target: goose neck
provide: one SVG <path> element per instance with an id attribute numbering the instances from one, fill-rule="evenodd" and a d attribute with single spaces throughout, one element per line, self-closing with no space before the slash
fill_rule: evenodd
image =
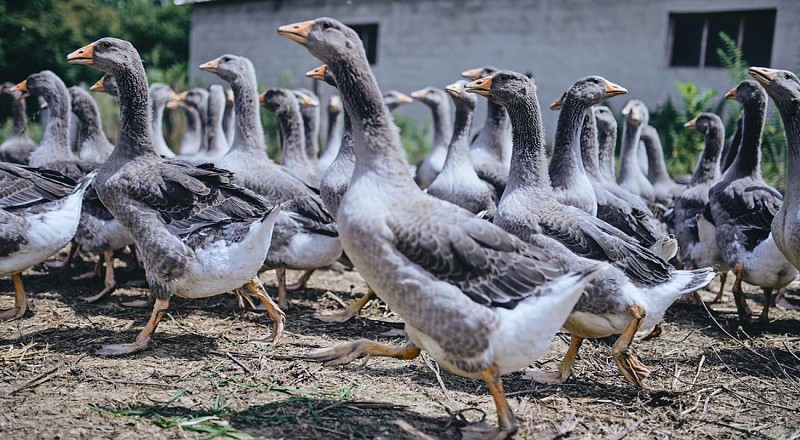
<path id="1" fill-rule="evenodd" d="M 235 127 L 234 138 L 231 146 L 231 150 L 236 150 L 256 152 L 264 152 L 265 157 L 264 133 L 259 118 L 259 105 L 258 98 L 256 93 L 257 89 L 256 81 L 254 72 L 249 72 L 249 74 L 240 76 L 234 79 L 230 84 L 234 94 L 235 116 Z"/>
<path id="2" fill-rule="evenodd" d="M 525 96 L 515 102 L 505 106 L 511 123 L 513 146 L 510 171 L 506 194 L 517 188 L 538 188 L 544 190 L 552 189 L 546 166 L 544 146 L 544 131 L 539 103 L 535 96 Z"/>
<path id="3" fill-rule="evenodd" d="M 580 138 L 582 122 L 587 109 L 574 99 L 567 99 L 559 114 L 552 158 L 549 167 L 550 178 L 554 187 L 565 188 L 569 187 L 570 183 L 585 175 L 582 161 L 580 157 L 581 153 Z"/>

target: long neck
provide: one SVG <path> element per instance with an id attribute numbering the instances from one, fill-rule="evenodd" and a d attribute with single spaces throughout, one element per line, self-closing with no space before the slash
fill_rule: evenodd
<path id="1" fill-rule="evenodd" d="M 305 136 L 300 111 L 295 101 L 287 105 L 281 105 L 277 112 L 278 125 L 282 149 L 282 163 L 291 166 L 298 163 L 303 164 L 307 163 L 305 149 Z"/>
<path id="2" fill-rule="evenodd" d="M 340 145 L 342 134 L 342 128 L 339 122 L 341 112 L 328 112 L 328 123 L 326 141 L 326 151 L 330 148 L 336 148 L 337 145 Z"/>
<path id="3" fill-rule="evenodd" d="M 642 138 L 647 151 L 648 161 L 648 179 L 653 183 L 666 181 L 671 182 L 671 179 L 668 173 L 664 159 L 662 145 L 656 129 L 649 125 L 643 129 Z"/>
<path id="4" fill-rule="evenodd" d="M 596 179 L 601 179 L 600 172 L 598 154 L 598 132 L 593 110 L 589 108 L 584 114 L 581 130 L 580 137 L 581 157 L 584 169 L 586 174 Z"/>
<path id="5" fill-rule="evenodd" d="M 155 155 L 150 126 L 151 105 L 148 90 L 148 86 L 145 72 L 141 62 L 137 60 L 128 68 L 114 73 L 117 84 L 120 113 L 120 127 L 113 155 L 139 156 L 144 155 Z"/>
<path id="6" fill-rule="evenodd" d="M 53 88 L 48 89 L 44 97 L 48 105 L 49 113 L 48 121 L 40 143 L 40 147 L 45 147 L 47 151 L 53 155 L 48 159 L 56 160 L 73 157 L 70 147 L 69 136 L 69 115 L 71 111 L 70 98 L 66 86 L 55 84 Z"/>
<path id="7" fill-rule="evenodd" d="M 207 99 L 198 105 L 197 110 L 199 118 L 199 124 L 198 133 L 200 137 L 201 141 L 200 151 L 207 151 L 209 147 L 207 131 L 212 123 L 209 118 L 208 111 L 208 104 Z"/>
<path id="8" fill-rule="evenodd" d="M 224 110 L 224 95 L 219 99 L 215 99 L 209 98 L 207 112 L 208 124 L 206 134 L 206 142 L 208 146 L 208 150 L 210 154 L 219 153 L 227 149 L 227 142 L 225 139 L 223 124 Z"/>
<path id="9" fill-rule="evenodd" d="M 719 177 L 720 171 L 720 156 L 723 144 L 724 131 L 721 125 L 716 124 L 711 126 L 705 136 L 705 146 L 696 169 L 689 184 L 696 185 L 702 183 L 713 182 Z"/>
<path id="10" fill-rule="evenodd" d="M 199 141 L 201 134 L 201 125 L 202 125 L 199 113 L 197 109 L 189 106 L 184 106 L 185 111 L 187 118 L 187 125 L 185 133 L 185 138 L 196 139 Z"/>
<path id="11" fill-rule="evenodd" d="M 99 110 L 97 106 L 91 98 L 87 98 L 86 102 L 82 103 L 83 107 L 80 111 L 76 113 L 80 122 L 79 127 L 79 139 L 86 141 L 95 142 L 104 140 L 104 134 L 101 127 Z"/>
<path id="12" fill-rule="evenodd" d="M 489 148 L 486 150 L 494 154 L 497 159 L 501 161 L 503 153 L 502 149 L 507 133 L 510 129 L 510 123 L 508 115 L 504 107 L 491 101 L 488 101 L 486 120 L 475 142 L 476 146 L 479 144 Z"/>
<path id="13" fill-rule="evenodd" d="M 305 140 L 305 153 L 308 159 L 312 161 L 316 160 L 319 155 L 319 107 L 301 109 L 303 124 L 303 128 Z"/>
<path id="14" fill-rule="evenodd" d="M 639 143 L 644 124 L 633 125 L 626 122 L 623 129 L 623 137 L 620 154 L 621 158 L 619 176 L 620 180 L 638 172 L 641 173 L 638 160 L 638 153 Z"/>
<path id="15" fill-rule="evenodd" d="M 541 112 L 538 100 L 534 95 L 525 97 L 510 104 L 505 107 L 511 121 L 513 145 L 510 171 L 506 194 L 515 189 L 529 187 L 538 187 L 547 191 L 552 188 L 546 165 L 544 145 L 544 133 L 541 116 Z"/>
<path id="16" fill-rule="evenodd" d="M 733 137 L 726 151 L 723 151 L 723 161 L 721 171 L 724 172 L 730 167 L 738 154 L 741 145 L 743 128 L 743 122 L 744 118 L 742 113 L 737 120 L 737 127 Z"/>
<path id="17" fill-rule="evenodd" d="M 549 172 L 553 187 L 566 188 L 573 182 L 585 174 L 581 157 L 581 147 L 580 142 L 581 126 L 585 113 L 592 110 L 586 108 L 574 99 L 568 99 L 562 108 L 558 119 L 553 154 L 549 168 Z"/>
<path id="18" fill-rule="evenodd" d="M 341 92 L 347 114 L 349 114 L 352 124 L 354 144 L 356 153 L 356 164 L 353 176 L 353 183 L 361 176 L 369 174 L 377 175 L 395 185 L 401 185 L 411 188 L 417 187 L 410 175 L 407 164 L 401 151 L 401 145 L 398 133 L 389 113 L 383 102 L 382 94 L 364 56 L 357 56 L 339 59 L 328 63 Z M 343 141 L 342 149 L 346 148 Z"/>
<path id="19" fill-rule="evenodd" d="M 469 138 L 475 110 L 464 103 L 457 103 L 456 110 L 453 133 L 449 145 L 444 167 L 446 169 L 453 167 L 465 166 L 472 168 L 469 155 Z"/>
<path id="20" fill-rule="evenodd" d="M 434 134 L 432 148 L 447 148 L 449 138 L 452 131 L 452 123 L 450 113 L 450 107 L 447 101 L 444 100 L 431 106 L 433 121 Z"/>
<path id="21" fill-rule="evenodd" d="M 26 134 L 27 128 L 27 123 L 26 104 L 24 99 L 16 99 L 12 96 L 12 107 L 13 125 L 12 132 L 14 136 L 21 136 Z"/>
<path id="22" fill-rule="evenodd" d="M 786 200 L 793 202 L 800 201 L 800 102 L 795 98 L 788 102 L 781 102 L 778 107 L 782 117 L 786 133 L 788 148 L 788 164 L 786 182 Z"/>
<path id="23" fill-rule="evenodd" d="M 250 71 L 245 74 L 234 79 L 230 84 L 234 94 L 235 112 L 235 132 L 233 141 L 231 145 L 231 150 L 236 150 L 255 152 L 264 152 L 265 157 L 264 133 L 259 117 L 259 106 L 257 94 L 257 85 L 254 72 Z"/>
<path id="24" fill-rule="evenodd" d="M 766 102 L 761 101 L 745 103 L 744 108 L 742 138 L 740 149 L 730 168 L 730 173 L 725 173 L 732 178 L 739 178 L 749 176 L 760 178 L 761 176 L 760 164 L 761 154 L 761 137 L 765 122 L 765 112 Z"/>
<path id="25" fill-rule="evenodd" d="M 599 127 L 597 136 L 599 147 L 598 155 L 600 171 L 603 177 L 611 181 L 616 181 L 615 171 L 614 156 L 616 146 L 616 142 L 617 136 L 616 127 L 609 124 L 605 124 Z"/>
<path id="26" fill-rule="evenodd" d="M 338 151 L 336 160 L 343 160 L 341 159 L 355 161 L 355 148 L 353 134 L 353 128 L 351 119 L 346 111 L 343 110 L 343 131 L 342 133 L 341 144 Z"/>
<path id="27" fill-rule="evenodd" d="M 154 138 L 163 140 L 163 117 L 166 103 L 162 100 L 158 101 L 159 102 L 153 101 L 152 103 L 153 107 L 153 111 L 151 113 L 151 125 Z M 164 139 L 164 143 L 166 146 L 166 142 Z"/>

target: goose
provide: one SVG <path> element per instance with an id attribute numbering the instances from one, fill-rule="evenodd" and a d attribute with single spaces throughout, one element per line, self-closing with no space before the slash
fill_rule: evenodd
<path id="1" fill-rule="evenodd" d="M 226 98 L 223 87 L 219 85 L 213 85 L 209 87 L 208 93 L 206 113 L 206 128 L 205 132 L 207 149 L 199 153 L 193 159 L 194 162 L 209 162 L 213 163 L 217 161 L 226 154 L 230 146 L 224 134 L 223 120 L 223 116 Z"/>
<path id="2" fill-rule="evenodd" d="M 90 91 L 95 92 L 100 92 L 105 93 L 113 97 L 115 100 L 118 99 L 118 90 L 117 83 L 114 77 L 108 74 L 104 74 L 101 78 L 90 87 Z"/>
<path id="3" fill-rule="evenodd" d="M 113 75 L 117 81 L 121 123 L 114 152 L 98 171 L 94 188 L 103 204 L 131 234 L 141 255 L 148 283 L 155 297 L 155 302 L 150 319 L 133 343 L 106 345 L 97 352 L 101 355 L 122 355 L 146 349 L 157 326 L 167 310 L 172 295 L 193 298 L 209 297 L 230 291 L 245 284 L 263 303 L 274 324 L 270 341 L 275 342 L 280 335 L 285 318 L 283 314 L 267 295 L 256 275 L 269 248 L 274 224 L 281 207 L 269 205 L 263 198 L 248 190 L 232 183 L 233 173 L 208 165 L 194 166 L 186 162 L 159 157 L 155 152 L 150 121 L 150 100 L 144 67 L 136 49 L 128 41 L 107 37 L 78 49 L 67 56 L 68 63 L 95 67 Z"/>
<path id="4" fill-rule="evenodd" d="M 800 98 L 800 81 L 794 73 L 788 71 L 758 67 L 750 67 L 748 73 L 764 87 L 769 96 L 773 99 L 780 113 L 785 128 L 789 152 L 788 159 L 787 175 L 785 185 L 786 189 L 785 198 L 771 225 L 771 231 L 775 244 L 783 254 L 796 268 L 800 268 L 800 250 L 797 245 L 800 241 L 800 221 L 797 214 L 800 210 L 797 205 L 800 201 L 800 190 L 797 185 L 800 180 L 800 160 L 797 155 L 800 150 L 800 115 L 797 102 Z M 797 308 L 795 305 L 789 308 Z"/>
<path id="5" fill-rule="evenodd" d="M 167 105 L 176 95 L 169 85 L 161 83 L 154 83 L 150 85 L 149 93 L 152 104 L 151 121 L 151 128 L 155 145 L 155 150 L 157 154 L 168 158 L 172 158 L 176 156 L 174 152 L 169 147 L 164 137 L 163 124 L 163 118 L 165 109 Z"/>
<path id="6" fill-rule="evenodd" d="M 407 95 L 395 90 L 389 90 L 383 94 L 384 103 L 391 112 L 402 106 L 413 102 L 413 98 Z"/>
<path id="7" fill-rule="evenodd" d="M 618 127 L 616 119 L 609 108 L 605 106 L 598 105 L 593 107 L 593 111 L 597 132 L 598 154 L 599 175 L 605 182 L 618 187 L 616 182 L 615 161 L 615 153 Z"/>
<path id="8" fill-rule="evenodd" d="M 223 118 L 223 124 L 226 138 L 229 144 L 232 144 L 235 131 L 235 112 L 234 95 L 232 89 L 227 89 L 225 93 L 226 99 L 225 108 Z"/>
<path id="9" fill-rule="evenodd" d="M 4 83 L 0 88 L 0 94 L 10 97 L 13 122 L 11 134 L 7 139 L 0 144 L 0 161 L 14 163 L 24 165 L 28 164 L 31 152 L 37 148 L 36 143 L 31 140 L 27 133 L 27 122 L 26 105 L 25 100 L 20 99 L 22 93 L 18 91 L 12 90 L 14 83 Z"/>
<path id="10" fill-rule="evenodd" d="M 21 272 L 45 260 L 65 246 L 71 240 L 77 229 L 81 213 L 81 201 L 95 174 L 89 174 L 77 183 L 68 177 L 56 172 L 4 163 L 0 163 L 0 227 L 0 276 L 12 275 L 15 294 L 15 308 L 0 312 L 0 322 L 23 317 L 30 306 L 21 277 Z"/>
<path id="11" fill-rule="evenodd" d="M 617 182 L 622 188 L 644 199 L 648 202 L 655 202 L 655 195 L 653 186 L 642 171 L 638 158 L 638 153 L 642 131 L 648 125 L 649 113 L 645 104 L 638 100 L 630 100 L 623 109 L 622 113 L 625 117 L 625 124 L 623 130 L 623 137 L 620 154 L 620 167 Z"/>
<path id="12" fill-rule="evenodd" d="M 639 198 L 618 187 L 615 181 L 604 177 L 600 163 L 598 121 L 598 114 L 608 107 L 592 107 L 584 112 L 580 136 L 581 160 L 585 174 L 591 184 L 597 203 L 597 217 L 637 240 L 640 244 L 665 260 L 672 258 L 677 253 L 677 240 L 664 234 L 650 211 Z M 563 96 L 551 105 L 551 109 L 559 109 L 563 104 Z M 616 123 L 609 110 L 608 114 L 613 122 L 605 125 L 616 127 Z M 615 139 L 615 134 L 606 137 Z"/>
<path id="13" fill-rule="evenodd" d="M 592 93 L 598 84 L 606 83 L 608 95 L 613 96 L 627 93 L 627 90 L 598 76 L 590 76 L 577 81 L 551 106 L 560 108 L 552 159 L 549 165 L 549 173 L 553 190 L 556 197 L 562 204 L 574 206 L 592 215 L 597 215 L 598 209 L 597 199 L 591 182 L 586 174 L 581 157 L 581 128 L 585 113 L 590 111 L 593 97 Z"/>
<path id="14" fill-rule="evenodd" d="M 723 149 L 721 163 L 721 172 L 724 173 L 730 166 L 738 153 L 741 142 L 743 120 L 743 116 L 741 113 L 737 119 L 737 127 L 733 136 Z"/>
<path id="15" fill-rule="evenodd" d="M 492 184 L 496 189 L 498 201 L 501 196 L 507 183 L 510 166 L 512 145 L 511 132 L 511 127 L 507 113 L 503 107 L 488 100 L 486 120 L 470 147 L 470 156 L 473 164 L 480 178 Z M 483 66 L 485 67 L 471 69 L 461 73 L 462 76 L 472 81 L 494 74 L 498 69 L 492 66 Z"/>
<path id="16" fill-rule="evenodd" d="M 259 100 L 254 67 L 248 58 L 227 54 L 201 65 L 200 69 L 217 75 L 230 84 L 235 96 L 236 128 L 233 144 L 228 152 L 218 163 L 220 167 L 235 172 L 237 183 L 250 189 L 275 204 L 286 203 L 290 204 L 278 217 L 273 235 L 273 242 L 265 263 L 266 268 L 275 268 L 278 281 L 279 305 L 283 308 L 289 307 L 286 291 L 303 287 L 316 268 L 330 265 L 340 257 L 342 251 L 335 222 L 317 193 L 283 167 L 276 164 L 266 155 L 263 130 L 259 117 Z M 286 285 L 286 268 L 307 270 L 294 285 Z"/>
<path id="17" fill-rule="evenodd" d="M 346 109 L 352 120 L 357 164 L 351 183 L 342 200 L 338 215 L 342 241 L 348 256 L 368 283 L 405 320 L 406 330 L 413 344 L 397 347 L 361 340 L 310 353 L 309 358 L 329 364 L 344 364 L 364 355 L 413 359 L 424 349 L 445 369 L 462 376 L 483 379 L 494 399 L 500 427 L 490 433 L 495 438 L 505 438 L 517 430 L 516 421 L 505 397 L 500 376 L 521 369 L 543 352 L 580 295 L 583 288 L 601 266 L 595 265 L 584 271 L 562 275 L 534 248 L 460 207 L 427 195 L 416 186 L 400 153 L 401 145 L 357 34 L 333 18 L 320 18 L 312 21 L 282 26 L 278 33 L 304 45 L 312 54 L 328 65 L 339 86 Z"/>
<path id="18" fill-rule="evenodd" d="M 655 199 L 657 202 L 667 206 L 672 206 L 673 201 L 687 186 L 678 184 L 669 176 L 664 159 L 661 141 L 657 131 L 653 126 L 648 125 L 643 128 L 641 135 L 641 141 L 647 153 L 648 163 L 647 176 L 653 187 Z"/>
<path id="19" fill-rule="evenodd" d="M 271 88 L 258 97 L 265 109 L 276 112 L 281 146 L 281 165 L 297 178 L 312 188 L 319 188 L 319 179 L 313 166 L 307 155 L 304 124 L 300 109 L 301 105 L 294 92 L 287 89 Z M 304 106 L 318 106 L 317 102 L 307 95 L 300 94 Z"/>
<path id="20" fill-rule="evenodd" d="M 313 168 L 317 169 L 320 149 L 319 142 L 319 130 L 320 110 L 319 99 L 313 91 L 304 88 L 294 90 L 298 99 L 302 119 L 305 142 L 304 150 L 306 154 L 306 158 Z"/>
<path id="21" fill-rule="evenodd" d="M 190 137 L 197 136 L 199 140 L 196 147 L 192 144 L 190 149 L 184 151 L 182 142 L 180 153 L 177 157 L 181 159 L 188 160 L 195 162 L 206 155 L 208 150 L 208 142 L 206 133 L 209 125 L 208 116 L 208 92 L 205 88 L 195 87 L 178 94 L 173 98 L 178 105 L 186 110 L 187 118 L 187 131 Z M 186 132 L 183 137 L 186 138 Z"/>
<path id="22" fill-rule="evenodd" d="M 704 216 L 709 200 L 709 190 L 720 177 L 720 157 L 724 135 L 724 126 L 718 115 L 711 113 L 703 113 L 684 124 L 685 128 L 695 130 L 704 135 L 705 145 L 696 169 L 688 186 L 675 200 L 674 205 L 676 235 L 681 253 L 681 260 L 687 269 L 717 266 L 721 273 L 720 288 L 713 302 L 719 302 L 722 298 L 729 268 L 720 256 L 713 224 Z"/>
<path id="23" fill-rule="evenodd" d="M 761 149 L 761 135 L 764 127 L 767 99 L 765 90 L 755 80 L 746 80 L 728 92 L 725 97 L 739 102 L 743 110 L 743 125 L 741 145 L 735 159 L 719 181 L 709 191 L 709 203 L 710 215 L 716 228 L 716 239 L 721 257 L 734 272 L 735 280 L 732 288 L 740 323 L 745 324 L 751 323 L 751 311 L 745 300 L 741 285 L 742 281 L 762 288 L 765 296 L 765 301 L 759 321 L 767 322 L 773 289 L 781 289 L 796 278 L 798 271 L 780 251 L 771 232 L 771 225 L 783 202 L 781 194 L 762 180 L 760 167 Z"/>
<path id="24" fill-rule="evenodd" d="M 620 335 L 612 349 L 613 358 L 627 381 L 639 387 L 650 372 L 630 350 L 633 335 L 640 329 L 650 330 L 659 323 L 668 307 L 683 294 L 706 285 L 714 276 L 713 270 L 673 271 L 664 261 L 618 237 L 610 235 L 614 230 L 578 208 L 560 204 L 553 192 L 546 166 L 541 113 L 533 82 L 525 75 L 510 71 L 500 71 L 468 84 L 468 90 L 488 98 L 505 107 L 511 120 L 514 144 L 509 182 L 494 219 L 495 224 L 542 250 L 549 261 L 557 264 L 564 270 L 579 270 L 595 263 L 592 259 L 600 258 L 614 262 L 617 267 L 608 267 L 591 282 L 567 319 L 564 328 L 572 334 L 570 348 L 557 372 L 526 372 L 527 376 L 536 381 L 546 383 L 562 383 L 570 377 L 577 352 L 584 339 Z M 618 94 L 619 87 L 597 76 L 598 83 L 587 82 L 586 96 L 592 104 Z M 630 257 L 624 260 L 581 249 L 565 237 L 574 234 L 573 241 L 580 240 L 599 250 L 615 246 Z M 588 223 L 608 232 L 593 232 Z"/>
<path id="25" fill-rule="evenodd" d="M 442 89 L 430 87 L 411 92 L 411 97 L 427 106 L 431 111 L 433 119 L 433 138 L 431 150 L 418 167 L 416 174 L 416 180 L 421 188 L 428 188 L 442 169 L 447 155 L 449 137 L 452 132 L 452 123 L 449 99 L 446 92 Z"/>
<path id="26" fill-rule="evenodd" d="M 455 204 L 475 214 L 479 214 L 484 218 L 489 219 L 493 218 L 496 207 L 495 190 L 490 184 L 480 179 L 472 165 L 469 154 L 469 139 L 477 98 L 472 94 L 465 91 L 466 81 L 462 80 L 446 86 L 445 90 L 451 97 L 456 110 L 453 133 L 448 148 L 447 156 L 443 168 L 428 188 L 428 193 L 438 198 Z"/>
<path id="27" fill-rule="evenodd" d="M 202 150 L 204 140 L 202 119 L 204 116 L 199 113 L 196 106 L 192 105 L 187 105 L 186 100 L 190 91 L 188 90 L 175 95 L 171 101 L 167 104 L 167 108 L 171 109 L 175 109 L 179 107 L 183 108 L 186 116 L 186 128 L 182 137 L 178 151 L 178 155 L 185 158 L 193 156 Z M 191 103 L 201 104 L 195 100 L 201 98 L 197 96 Z M 202 92 L 195 92 L 199 95 Z M 197 88 L 194 90 L 203 90 Z"/>
<path id="28" fill-rule="evenodd" d="M 341 145 L 342 131 L 343 130 L 341 121 L 342 117 L 342 103 L 339 97 L 334 95 L 330 97 L 327 107 L 328 120 L 326 142 L 325 149 L 320 157 L 318 161 L 320 170 L 324 172 L 334 161 Z"/>
<path id="29" fill-rule="evenodd" d="M 114 147 L 107 139 L 102 129 L 99 110 L 95 101 L 88 92 L 81 88 L 73 85 L 69 90 L 71 101 L 71 109 L 78 121 L 80 145 L 79 152 L 79 159 L 82 160 L 96 162 L 103 162 L 107 159 Z"/>

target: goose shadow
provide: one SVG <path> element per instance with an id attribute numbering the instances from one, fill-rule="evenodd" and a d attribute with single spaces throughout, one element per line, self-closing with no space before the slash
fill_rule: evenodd
<path id="1" fill-rule="evenodd" d="M 770 311 L 771 321 L 767 323 L 760 323 L 755 316 L 750 324 L 741 325 L 735 312 L 730 313 L 714 310 L 712 306 L 708 306 L 708 313 L 702 305 L 673 304 L 666 312 L 664 320 L 685 329 L 695 329 L 704 335 L 717 339 L 725 339 L 730 335 L 740 339 L 746 339 L 764 335 L 777 334 L 800 335 L 800 321 L 796 312 L 783 313 L 779 319 L 775 319 L 777 314 L 774 305 Z M 753 313 L 760 313 L 760 309 L 756 309 Z"/>
<path id="2" fill-rule="evenodd" d="M 709 350 L 687 359 L 688 363 L 699 364 L 701 357 L 705 356 L 704 369 L 719 367 L 731 370 L 731 374 L 742 377 L 757 377 L 786 380 L 788 376 L 800 377 L 800 368 L 795 354 L 784 348 L 756 347 L 747 348 L 742 347 L 726 348 L 713 351 Z"/>

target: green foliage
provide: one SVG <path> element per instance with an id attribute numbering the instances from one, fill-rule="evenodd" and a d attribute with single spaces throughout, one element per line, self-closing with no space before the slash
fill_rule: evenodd
<path id="1" fill-rule="evenodd" d="M 402 144 L 406 151 L 408 156 L 409 163 L 414 164 L 418 163 L 424 159 L 431 146 L 430 134 L 431 126 L 430 122 L 421 122 L 409 116 L 402 114 L 394 114 L 393 117 L 395 123 L 399 129 Z"/>
<path id="2" fill-rule="evenodd" d="M 728 71 L 734 84 L 740 83 L 748 78 L 747 70 L 749 66 L 743 58 L 743 52 L 737 46 L 736 42 L 723 32 L 720 32 L 719 36 L 723 43 L 724 48 L 718 48 L 716 52 L 722 64 Z"/>

